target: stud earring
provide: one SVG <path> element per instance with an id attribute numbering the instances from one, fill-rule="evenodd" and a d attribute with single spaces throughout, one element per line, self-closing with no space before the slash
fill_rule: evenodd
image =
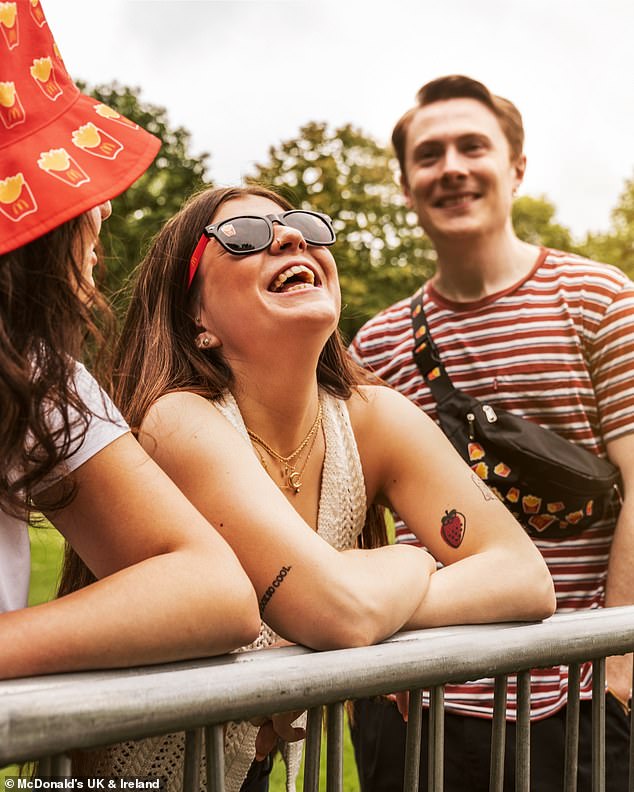
<path id="1" fill-rule="evenodd" d="M 206 337 L 204 337 L 202 341 L 202 343 L 204 347 L 208 347 L 210 344 L 210 339 Z"/>

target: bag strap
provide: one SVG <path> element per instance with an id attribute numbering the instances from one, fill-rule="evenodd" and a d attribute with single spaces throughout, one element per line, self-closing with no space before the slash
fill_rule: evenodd
<path id="1" fill-rule="evenodd" d="M 410 307 L 414 338 L 414 349 L 413 354 L 414 360 L 425 382 L 428 386 L 435 400 L 439 403 L 457 390 L 453 384 L 441 360 L 438 349 L 429 332 L 423 306 L 423 286 L 414 295 L 411 300 Z"/>

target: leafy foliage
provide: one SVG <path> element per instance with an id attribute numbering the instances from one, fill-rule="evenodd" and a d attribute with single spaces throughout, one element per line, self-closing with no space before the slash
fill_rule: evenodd
<path id="1" fill-rule="evenodd" d="M 521 196 L 515 200 L 512 209 L 512 221 L 517 236 L 524 241 L 534 244 L 572 252 L 576 251 L 576 246 L 569 229 L 555 221 L 556 207 L 543 195 L 539 197 Z"/>
<path id="2" fill-rule="evenodd" d="M 627 274 L 630 278 L 634 278 L 634 178 L 626 181 L 624 189 L 612 214 L 612 227 L 609 232 L 598 234 L 588 234 L 581 248 L 584 255 L 602 261 L 616 265 Z"/>

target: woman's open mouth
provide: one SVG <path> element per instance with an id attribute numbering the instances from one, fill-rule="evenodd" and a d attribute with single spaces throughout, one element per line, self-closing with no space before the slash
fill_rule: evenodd
<path id="1" fill-rule="evenodd" d="M 316 274 L 308 267 L 302 264 L 295 264 L 280 272 L 276 276 L 269 285 L 268 290 L 275 293 L 286 293 L 313 288 L 318 288 L 321 284 Z"/>

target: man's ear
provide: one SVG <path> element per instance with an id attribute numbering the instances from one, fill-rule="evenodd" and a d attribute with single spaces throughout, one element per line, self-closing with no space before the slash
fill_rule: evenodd
<path id="1" fill-rule="evenodd" d="M 522 184 L 526 169 L 527 162 L 526 155 L 522 153 L 517 159 L 514 165 L 515 174 L 514 183 L 514 190 L 517 190 Z"/>
<path id="2" fill-rule="evenodd" d="M 413 203 L 411 194 L 408 182 L 404 173 L 401 173 L 400 180 L 401 188 L 405 199 L 406 205 L 408 209 L 413 209 Z"/>

